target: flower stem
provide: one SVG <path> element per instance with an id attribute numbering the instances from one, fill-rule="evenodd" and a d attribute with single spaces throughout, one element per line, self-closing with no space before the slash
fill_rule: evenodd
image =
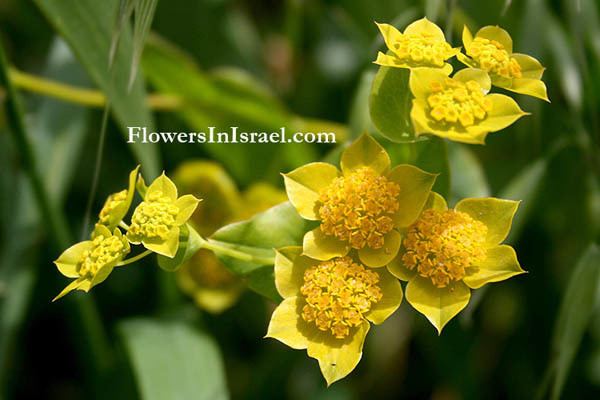
<path id="1" fill-rule="evenodd" d="M 243 261 L 250 262 L 258 264 L 269 265 L 274 263 L 274 257 L 262 257 L 253 255 L 246 252 L 234 249 L 223 245 L 218 242 L 208 239 L 202 238 L 202 243 L 200 247 L 205 249 Z"/>
<path id="2" fill-rule="evenodd" d="M 153 252 L 150 250 L 145 250 L 145 251 L 139 254 L 128 259 L 122 261 L 117 264 L 116 267 L 124 266 L 135 262 L 151 254 Z"/>
<path id="3" fill-rule="evenodd" d="M 129 230 L 129 225 L 124 222 L 125 221 L 120 221 L 118 225 L 122 228 L 126 230 Z"/>
<path id="4" fill-rule="evenodd" d="M 105 106 L 106 101 L 106 97 L 101 91 L 80 88 L 33 75 L 20 71 L 14 68 L 9 68 L 9 74 L 11 79 L 16 87 L 36 93 L 45 95 L 57 98 L 61 100 L 86 106 L 95 107 L 99 108 Z M 170 111 L 179 109 L 183 104 L 182 99 L 178 96 L 163 94 L 150 94 L 147 98 L 147 102 L 150 108 L 155 110 Z"/>

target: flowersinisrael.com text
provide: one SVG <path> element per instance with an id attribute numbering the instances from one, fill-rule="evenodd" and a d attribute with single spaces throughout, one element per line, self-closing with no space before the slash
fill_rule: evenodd
<path id="1" fill-rule="evenodd" d="M 281 127 L 278 131 L 268 132 L 252 132 L 240 131 L 238 127 L 231 127 L 225 131 L 220 131 L 215 127 L 208 127 L 208 131 L 190 132 L 162 132 L 148 131 L 147 127 L 140 127 L 130 126 L 128 129 L 128 143 L 172 143 L 193 144 L 216 143 L 230 143 L 232 144 L 243 143 L 336 143 L 336 134 L 333 132 L 300 132 L 288 133 L 285 127 Z"/>

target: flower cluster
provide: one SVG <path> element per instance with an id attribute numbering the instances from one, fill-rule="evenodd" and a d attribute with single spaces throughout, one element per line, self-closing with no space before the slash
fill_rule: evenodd
<path id="1" fill-rule="evenodd" d="M 512 52 L 512 39 L 506 31 L 496 26 L 488 26 L 479 30 L 474 37 L 466 26 L 463 32 L 464 55 L 445 41 L 444 34 L 438 26 L 424 18 L 409 25 L 403 33 L 388 24 L 377 24 L 388 49 L 388 54 L 379 53 L 375 63 L 385 67 L 410 69 L 409 84 L 413 99 L 410 115 L 415 136 L 430 134 L 460 142 L 483 144 L 487 134 L 504 129 L 528 113 L 522 111 L 516 102 L 508 96 L 500 94 L 488 94 L 492 85 L 514 92 L 532 96 L 548 101 L 545 85 L 541 79 L 544 69 L 536 59 L 530 56 Z M 468 67 L 451 76 L 452 66 L 445 61 L 454 56 Z"/>
<path id="2" fill-rule="evenodd" d="M 130 173 L 128 188 L 110 195 L 102 208 L 90 239 L 76 244 L 65 250 L 55 262 L 59 271 L 67 277 L 76 279 L 53 300 L 59 299 L 73 290 L 82 290 L 86 292 L 106 279 L 115 267 L 126 265 L 152 252 L 171 258 L 175 257 L 179 247 L 180 235 L 180 227 L 186 223 L 196 208 L 199 200 L 190 194 L 178 197 L 176 188 L 172 181 L 163 174 L 155 180 L 147 189 L 139 179 L 143 200 L 134 210 L 129 226 L 123 220 L 129 211 L 135 194 L 139 166 Z M 148 250 L 127 260 L 124 259 L 131 251 L 130 244 L 141 244 Z M 120 230 L 124 228 L 125 234 Z"/>
<path id="3" fill-rule="evenodd" d="M 500 244 L 507 235 L 519 202 L 491 198 L 465 199 L 449 210 L 444 199 L 432 190 L 436 177 L 410 165 L 401 165 L 391 168 L 388 153 L 366 133 L 349 146 L 341 155 L 341 171 L 332 165 L 324 163 L 307 164 L 283 176 L 289 200 L 303 218 L 318 221 L 319 225 L 304 236 L 303 246 L 279 249 L 275 261 L 276 287 L 284 300 L 273 313 L 267 335 L 295 349 L 307 349 L 308 355 L 318 360 L 323 375 L 329 384 L 349 374 L 361 358 L 363 344 L 371 323 L 381 324 L 400 306 L 403 294 L 399 280 L 407 281 L 406 299 L 415 309 L 427 317 L 440 333 L 445 324 L 466 306 L 470 297 L 470 290 L 523 273 L 512 247 Z M 464 85 L 451 85 L 452 93 L 439 89 L 433 95 L 437 105 L 467 97 L 472 86 L 467 79 Z M 487 107 L 479 93 L 472 104 Z"/>

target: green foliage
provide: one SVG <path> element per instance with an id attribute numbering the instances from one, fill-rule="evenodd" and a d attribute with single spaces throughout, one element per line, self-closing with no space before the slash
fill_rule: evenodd
<path id="1" fill-rule="evenodd" d="M 145 400 L 180 399 L 219 400 L 229 398 L 220 353 L 216 343 L 205 333 L 199 331 L 191 325 L 183 322 L 144 318 L 121 321 L 118 329 L 130 358 L 141 397 Z"/>
<path id="2" fill-rule="evenodd" d="M 110 0 L 99 2 L 92 0 L 84 0 L 73 2 L 67 2 L 59 0 L 35 0 L 38 6 L 55 28 L 70 45 L 92 79 L 106 94 L 112 110 L 127 141 L 127 126 L 146 126 L 151 130 L 154 125 L 153 118 L 145 103 L 146 93 L 143 80 L 138 77 L 128 90 L 133 48 L 130 30 L 126 29 L 120 36 L 113 66 L 109 69 L 109 52 L 113 27 L 113 13 L 116 9 L 117 0 Z M 134 143 L 129 145 L 148 177 L 156 177 L 159 172 L 158 148 L 151 144 Z"/>

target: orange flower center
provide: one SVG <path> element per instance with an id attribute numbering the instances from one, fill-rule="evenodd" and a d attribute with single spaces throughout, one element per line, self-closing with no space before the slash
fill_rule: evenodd
<path id="1" fill-rule="evenodd" d="M 379 276 L 376 272 L 366 269 L 348 257 L 342 257 L 323 262 L 306 270 L 304 274 L 304 283 L 300 290 L 306 301 L 302 311 L 302 317 L 305 321 L 314 323 L 320 331 L 329 331 L 336 338 L 342 339 L 350 335 L 350 329 L 360 325 L 364 319 L 365 314 L 371 310 L 372 305 L 381 300 L 382 294 L 379 284 Z"/>
<path id="2" fill-rule="evenodd" d="M 396 62 L 399 64 L 407 64 L 415 66 L 428 67 L 443 67 L 446 59 L 452 58 L 453 54 L 452 47 L 446 42 L 437 37 L 424 33 L 422 34 L 403 34 L 393 45 L 392 50 L 396 56 Z"/>
<path id="3" fill-rule="evenodd" d="M 505 78 L 521 78 L 522 74 L 521 67 L 515 58 L 511 57 L 502 44 L 494 40 L 490 40 L 483 38 L 475 38 L 466 53 L 477 62 L 478 66 L 491 74 L 498 75 Z"/>
<path id="4" fill-rule="evenodd" d="M 427 98 L 427 103 L 429 107 L 429 115 L 436 121 L 443 124 L 457 125 L 463 128 L 469 127 L 486 118 L 487 113 L 492 110 L 492 104 L 490 100 L 485 97 L 483 90 L 479 83 L 473 80 L 464 83 L 447 77 L 443 83 L 435 81 L 431 83 L 431 93 Z"/>
<path id="5" fill-rule="evenodd" d="M 409 228 L 407 235 L 403 242 L 405 253 L 402 258 L 404 265 L 411 270 L 416 269 L 420 276 L 430 278 L 433 284 L 439 288 L 444 288 L 452 282 L 461 280 L 465 277 L 466 269 L 485 259 L 486 253 L 484 243 L 488 228 L 481 222 L 474 219 L 467 214 L 459 211 L 449 210 L 442 211 L 429 209 L 423 212 L 419 219 Z"/>
<path id="6" fill-rule="evenodd" d="M 400 191 L 399 185 L 378 174 L 368 166 L 356 170 L 346 176 L 337 178 L 321 192 L 319 200 L 321 204 L 318 211 L 321 222 L 321 229 L 323 233 L 347 242 L 355 249 L 360 249 L 366 246 L 376 250 L 384 246 L 384 235 L 393 230 L 394 226 L 392 216 L 399 208 L 397 197 Z"/>

